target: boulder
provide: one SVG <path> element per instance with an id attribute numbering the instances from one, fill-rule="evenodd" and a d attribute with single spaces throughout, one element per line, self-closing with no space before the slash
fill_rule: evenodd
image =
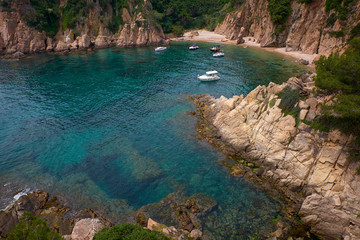
<path id="1" fill-rule="evenodd" d="M 96 218 L 85 218 L 87 219 L 82 219 L 77 222 L 76 223 L 71 234 L 71 239 L 74 240 L 91 240 L 95 234 L 96 233 L 103 229 L 105 226 L 100 219 Z"/>
<path id="2" fill-rule="evenodd" d="M 308 65 L 309 63 L 309 61 L 304 59 L 300 59 L 300 63 L 304 65 Z"/>
<path id="3" fill-rule="evenodd" d="M 56 45 L 55 49 L 54 49 L 56 52 L 65 51 L 70 49 L 70 45 L 63 42 L 64 41 L 59 41 Z"/>
<path id="4" fill-rule="evenodd" d="M 202 232 L 200 230 L 196 229 L 192 230 L 190 233 L 190 237 L 194 239 L 194 240 L 201 239 L 202 235 Z"/>
<path id="5" fill-rule="evenodd" d="M 82 49 L 89 48 L 91 43 L 90 38 L 87 34 L 82 35 L 79 39 L 79 41 L 78 44 L 80 49 Z"/>
<path id="6" fill-rule="evenodd" d="M 109 42 L 108 37 L 104 36 L 98 35 L 95 41 L 95 47 L 98 48 L 104 48 L 109 46 Z"/>

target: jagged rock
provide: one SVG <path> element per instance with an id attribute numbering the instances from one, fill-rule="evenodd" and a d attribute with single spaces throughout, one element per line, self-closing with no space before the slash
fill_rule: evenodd
<path id="1" fill-rule="evenodd" d="M 21 52 L 14 52 L 16 53 L 12 54 L 12 57 L 17 58 L 21 58 L 25 57 L 25 54 Z"/>
<path id="2" fill-rule="evenodd" d="M 96 40 L 95 41 L 95 47 L 100 48 L 108 47 L 109 45 L 108 37 L 106 36 L 99 36 L 101 35 L 97 36 Z"/>
<path id="3" fill-rule="evenodd" d="M 77 222 L 76 223 L 73 230 L 71 234 L 71 239 L 74 240 L 91 240 L 95 234 L 96 233 L 104 228 L 106 226 L 99 220 L 101 219 L 93 218 L 87 218 L 81 220 Z"/>
<path id="4" fill-rule="evenodd" d="M 360 166 L 360 162 L 352 162 L 347 159 L 349 148 L 348 144 L 352 138 L 339 132 L 321 133 L 300 122 L 297 127 L 294 117 L 283 114 L 276 102 L 271 108 L 267 99 L 277 99 L 276 94 L 287 86 L 298 89 L 302 92 L 306 93 L 307 99 L 298 105 L 301 107 L 300 118 L 314 119 L 319 112 L 318 102 L 329 101 L 321 96 L 316 97 L 311 94 L 311 89 L 305 89 L 310 83 L 308 76 L 299 78 L 292 78 L 287 82 L 280 85 L 270 83 L 268 87 L 259 86 L 251 92 L 244 98 L 235 97 L 231 100 L 224 97 L 216 99 L 208 95 L 197 96 L 194 101 L 198 108 L 200 117 L 202 121 L 198 126 L 198 132 L 226 154 L 230 155 L 239 156 L 248 161 L 255 162 L 263 168 L 262 177 L 268 179 L 279 187 L 287 189 L 284 193 L 289 195 L 292 201 L 302 204 L 300 213 L 303 221 L 310 224 L 313 232 L 328 239 L 338 239 L 345 234 L 360 238 L 360 222 L 356 215 L 360 210 L 358 203 L 360 199 L 360 176 L 356 174 L 356 169 Z M 233 173 L 247 176 L 248 171 L 244 169 L 234 168 Z M 295 194 L 301 190 L 306 197 L 304 203 L 302 197 Z"/>
<path id="5" fill-rule="evenodd" d="M 201 239 L 202 235 L 202 232 L 200 230 L 196 229 L 195 229 L 191 231 L 190 236 L 192 238 L 196 240 L 199 239 Z"/>
<path id="6" fill-rule="evenodd" d="M 161 229 L 163 225 L 157 222 L 150 218 L 148 219 L 147 228 L 150 230 L 157 230 Z"/>
<path id="7" fill-rule="evenodd" d="M 86 34 L 82 35 L 79 39 L 79 44 L 78 42 L 79 48 L 81 48 L 82 49 L 90 47 L 91 41 L 90 42 L 90 37 Z"/>
<path id="8" fill-rule="evenodd" d="M 45 39 L 44 39 L 35 38 L 30 41 L 30 52 L 39 52 L 44 51 L 46 50 Z"/>
<path id="9" fill-rule="evenodd" d="M 54 51 L 58 52 L 68 50 L 70 49 L 70 45 L 63 42 L 64 41 L 59 41 L 56 46 L 54 50 Z"/>

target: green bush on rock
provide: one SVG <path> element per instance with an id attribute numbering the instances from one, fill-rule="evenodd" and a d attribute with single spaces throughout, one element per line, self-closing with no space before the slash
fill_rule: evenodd
<path id="1" fill-rule="evenodd" d="M 32 215 L 31 213 L 25 212 L 21 218 L 19 224 L 15 226 L 15 227 L 11 233 L 7 236 L 7 240 L 17 240 L 21 239 L 32 240 L 58 240 L 63 239 L 58 233 L 50 230 L 45 221 L 39 218 Z"/>
<path id="2" fill-rule="evenodd" d="M 323 56 L 316 63 L 316 68 L 317 76 L 315 79 L 316 86 L 320 88 L 323 93 L 328 94 L 333 94 L 333 103 L 330 105 L 323 106 L 323 112 L 321 117 L 315 121 L 329 129 L 337 128 L 346 133 L 355 135 L 356 139 L 353 156 L 360 154 L 359 150 L 360 124 L 360 38 L 355 38 L 350 41 L 350 46 L 342 56 L 337 52 L 332 54 L 327 58 Z"/>
<path id="3" fill-rule="evenodd" d="M 136 239 L 147 240 L 171 240 L 163 234 L 159 232 L 149 230 L 133 224 L 126 223 L 119 226 L 114 226 L 111 228 L 105 228 L 99 232 L 95 234 L 93 240 L 132 240 Z"/>
<path id="4" fill-rule="evenodd" d="M 285 29 L 285 24 L 292 10 L 291 5 L 291 0 L 268 0 L 268 8 L 271 18 L 272 22 L 276 25 L 275 34 L 279 34 L 281 32 Z"/>

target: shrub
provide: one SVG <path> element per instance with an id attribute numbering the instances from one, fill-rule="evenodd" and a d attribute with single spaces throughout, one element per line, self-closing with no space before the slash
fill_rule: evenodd
<path id="1" fill-rule="evenodd" d="M 184 28 L 181 26 L 176 26 L 178 25 L 174 26 L 173 27 L 172 31 L 175 35 L 175 36 L 179 37 L 183 35 L 184 33 Z"/>
<path id="2" fill-rule="evenodd" d="M 360 134 L 360 38 L 355 38 L 350 41 L 350 46 L 342 56 L 337 52 L 332 54 L 327 58 L 322 56 L 319 61 L 316 62 L 316 68 L 317 76 L 315 79 L 315 83 L 317 87 L 321 88 L 324 93 L 329 94 L 334 94 L 333 104 L 327 106 L 323 106 L 323 112 L 321 117 L 317 121 L 331 129 L 336 128 L 346 133 L 353 134 L 356 139 L 354 146 L 355 151 L 352 152 L 356 155 L 359 155 L 359 146 L 358 142 Z"/>
<path id="3" fill-rule="evenodd" d="M 171 239 L 167 237 L 161 233 L 160 232 L 152 231 L 143 228 L 137 225 L 126 223 L 119 226 L 114 226 L 111 228 L 105 228 L 99 232 L 95 234 L 93 240 L 132 240 L 136 239 L 147 240 L 169 240 Z"/>
<path id="4" fill-rule="evenodd" d="M 283 31 L 285 28 L 285 24 L 292 10 L 291 5 L 291 0 L 268 0 L 268 8 L 271 18 L 272 22 L 276 25 L 275 32 L 276 35 Z"/>
<path id="5" fill-rule="evenodd" d="M 356 37 L 360 37 L 360 23 L 359 23 L 355 26 L 354 26 L 350 32 L 350 39 L 348 40 L 351 40 Z"/>
<path id="6" fill-rule="evenodd" d="M 325 10 L 328 12 L 334 9 L 337 13 L 340 20 L 346 20 L 349 12 L 351 11 L 351 6 L 354 2 L 354 0 L 326 0 L 325 6 Z"/>
<path id="7" fill-rule="evenodd" d="M 300 111 L 300 109 L 297 105 L 295 108 L 295 106 L 298 102 L 300 99 L 299 91 L 296 89 L 294 90 L 292 89 L 288 86 L 287 85 L 284 89 L 277 94 L 280 99 L 281 99 L 281 103 L 279 104 L 279 108 L 281 108 L 283 113 L 293 115 L 297 119 Z"/>
<path id="8" fill-rule="evenodd" d="M 16 240 L 20 239 L 33 240 L 58 240 L 63 239 L 58 233 L 50 230 L 47 225 L 45 221 L 39 218 L 32 215 L 31 213 L 25 212 L 21 218 L 19 223 L 7 237 L 8 240 Z"/>
<path id="9" fill-rule="evenodd" d="M 344 32 L 342 31 L 331 31 L 329 32 L 328 32 L 331 37 L 340 38 L 345 36 Z"/>
<path id="10" fill-rule="evenodd" d="M 29 26 L 34 27 L 39 31 L 45 31 L 48 36 L 54 37 L 59 29 L 59 19 L 60 15 L 59 4 L 59 0 L 30 0 L 30 2 L 35 11 L 28 13 L 23 16 L 25 21 Z"/>
<path id="11" fill-rule="evenodd" d="M 314 0 L 298 0 L 299 3 L 310 3 Z"/>

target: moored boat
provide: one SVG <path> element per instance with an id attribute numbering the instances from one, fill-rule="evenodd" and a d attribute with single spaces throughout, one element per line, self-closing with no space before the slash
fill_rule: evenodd
<path id="1" fill-rule="evenodd" d="M 215 70 L 211 71 L 206 72 L 206 74 L 204 75 L 198 75 L 198 79 L 201 81 L 215 81 L 220 79 L 221 78 L 217 75 L 215 74 L 219 73 Z"/>
<path id="2" fill-rule="evenodd" d="M 155 51 L 163 51 L 167 49 L 166 45 L 164 44 L 159 47 L 155 48 Z"/>
<path id="3" fill-rule="evenodd" d="M 213 57 L 224 57 L 225 54 L 222 52 L 215 52 L 217 53 L 213 54 Z"/>
<path id="4" fill-rule="evenodd" d="M 200 47 L 196 44 L 193 44 L 193 45 L 189 47 L 189 50 L 198 50 L 199 48 Z"/>
<path id="5" fill-rule="evenodd" d="M 216 52 L 220 51 L 220 45 L 217 45 L 215 46 L 211 48 L 210 47 L 210 51 L 215 51 Z"/>

